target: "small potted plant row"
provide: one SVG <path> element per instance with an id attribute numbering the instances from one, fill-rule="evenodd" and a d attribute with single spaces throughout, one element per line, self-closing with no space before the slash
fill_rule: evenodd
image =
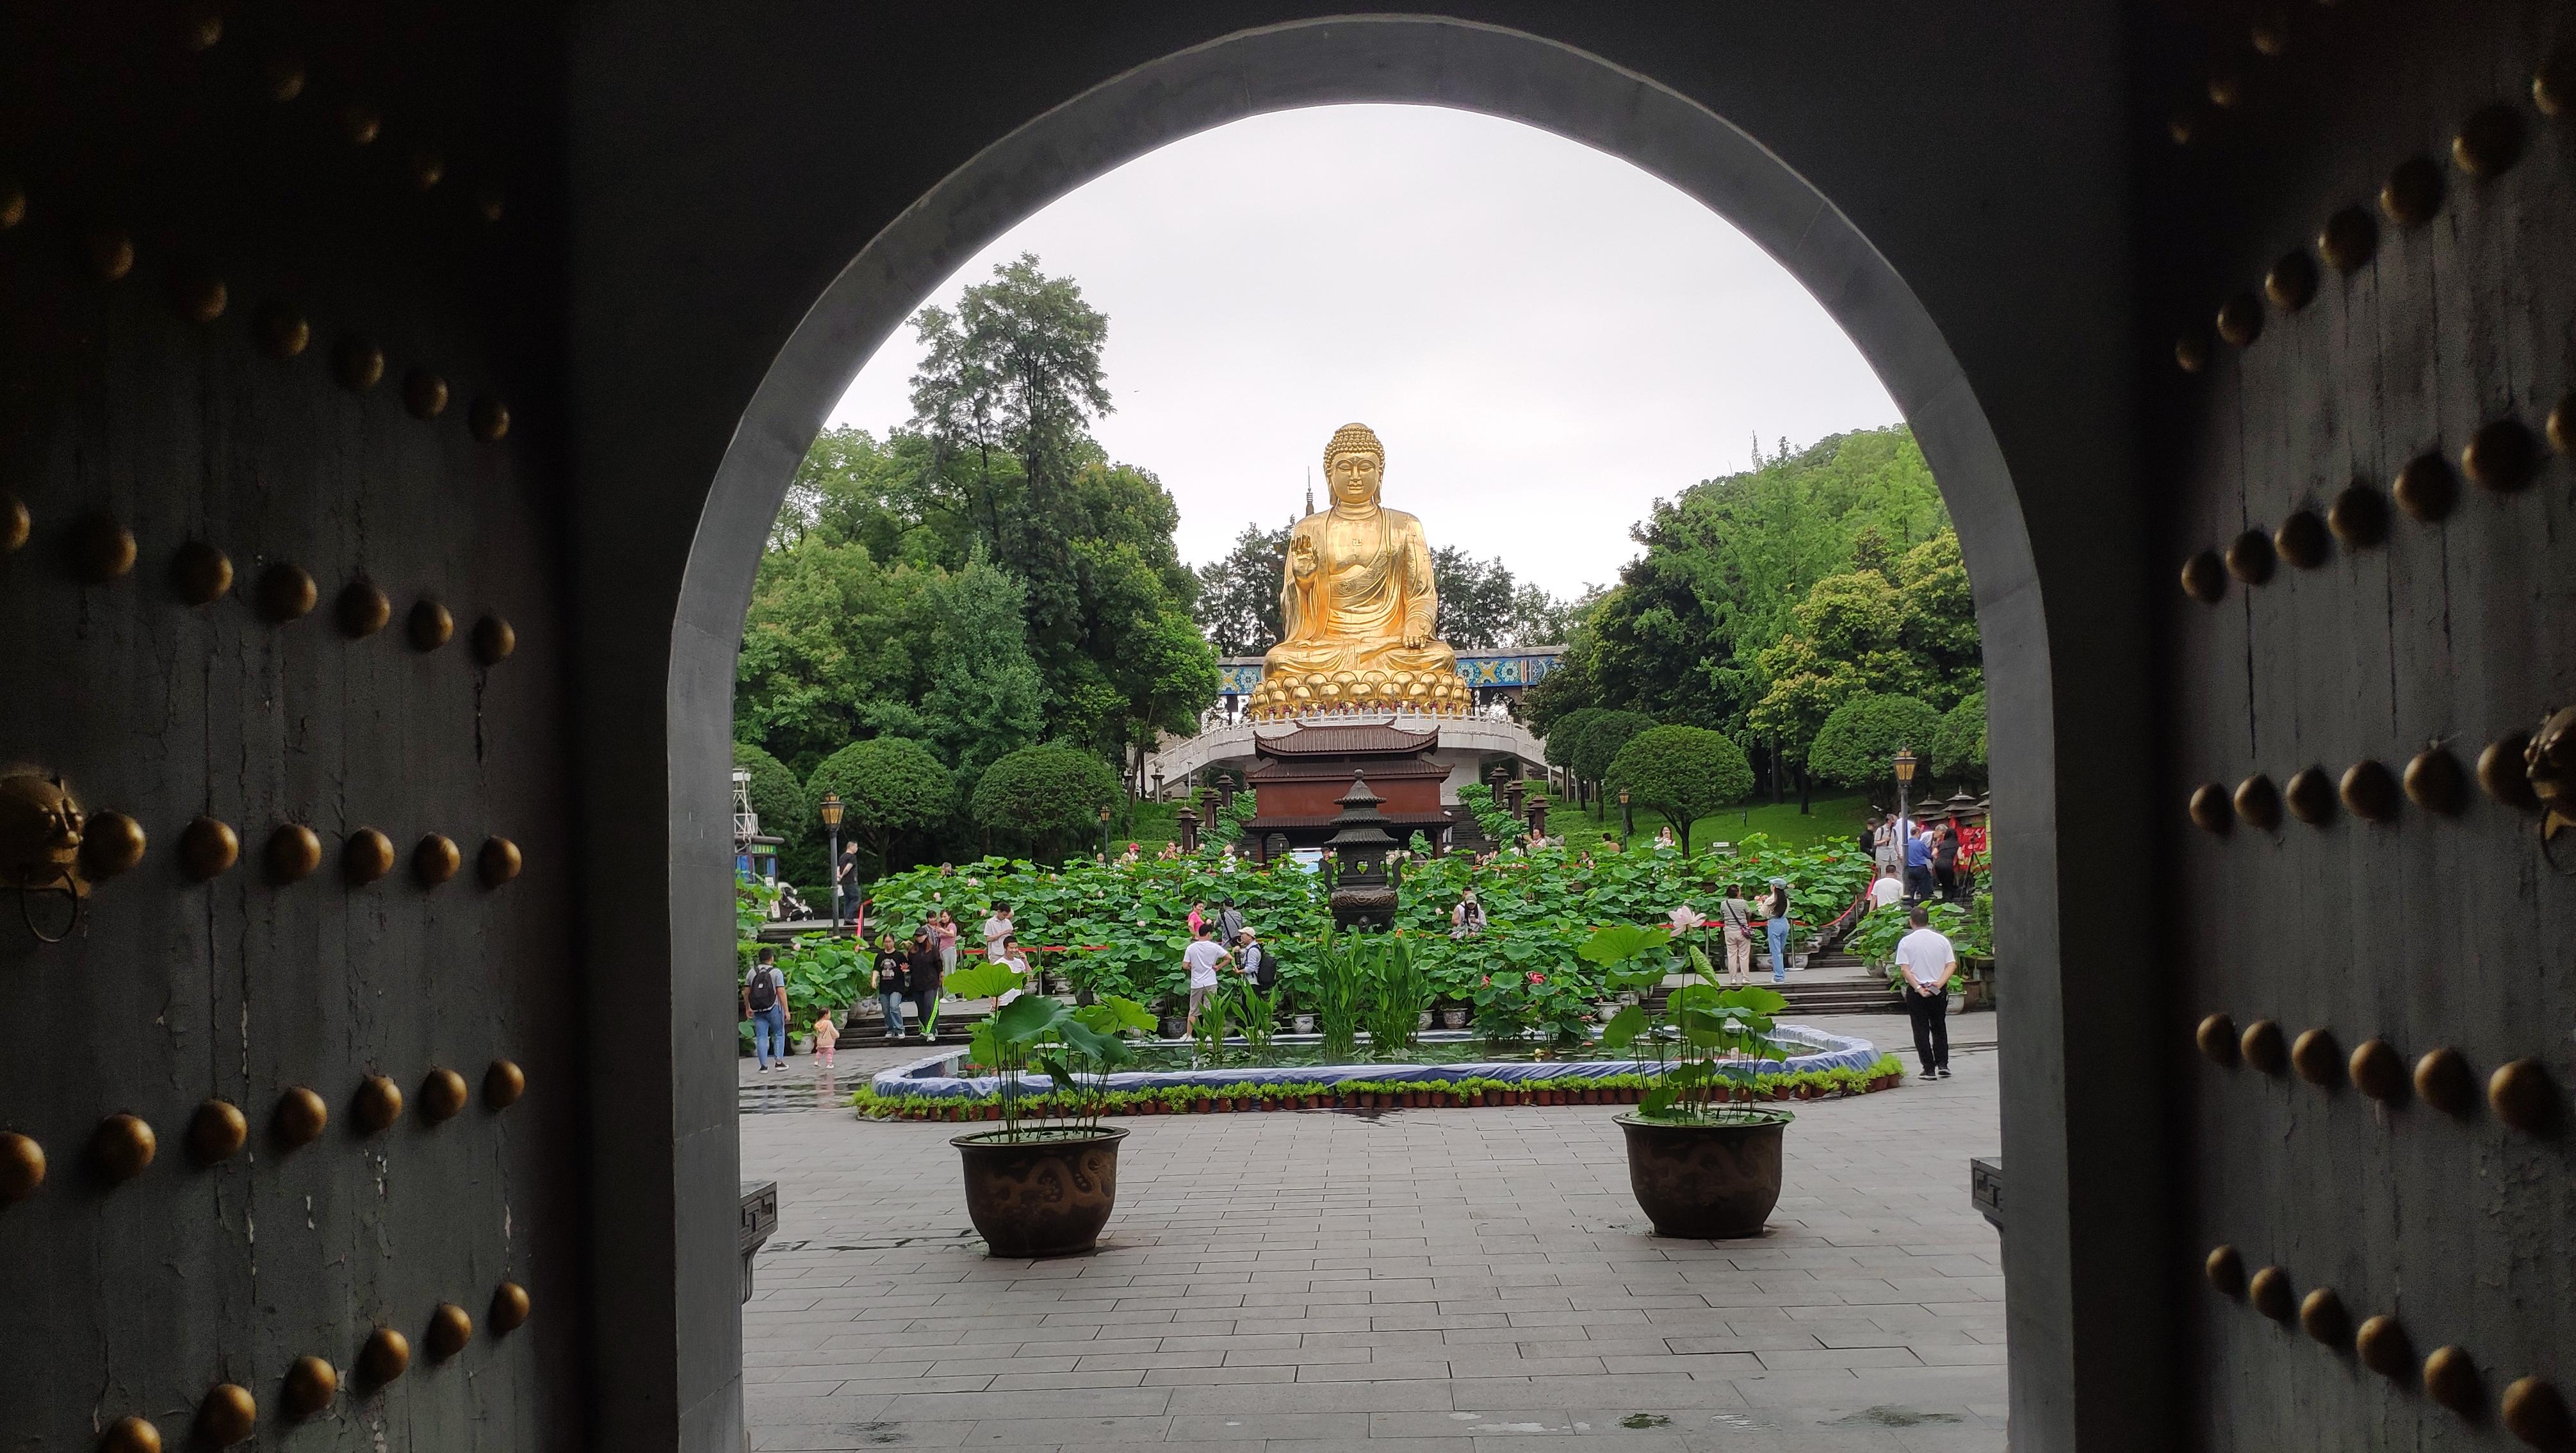
<path id="1" fill-rule="evenodd" d="M 1309 1110 L 1637 1104 L 1653 1085 L 1650 1075 L 1612 1075 L 1519 1081 L 1473 1078 L 1442 1082 L 1350 1080 L 1334 1084 L 1289 1081 L 1106 1092 L 1097 1097 L 1100 1115 L 1116 1116 Z M 1733 1081 L 1718 1096 L 1740 1104 L 1837 1098 L 1892 1088 L 1903 1081 L 1903 1067 L 1894 1057 L 1884 1057 L 1868 1068 L 1762 1074 Z M 854 1108 L 869 1118 L 946 1121 L 1000 1120 L 1000 1098 L 883 1096 L 863 1087 L 853 1098 Z M 1051 1096 L 1023 1093 L 1024 1114 L 1052 1111 Z"/>

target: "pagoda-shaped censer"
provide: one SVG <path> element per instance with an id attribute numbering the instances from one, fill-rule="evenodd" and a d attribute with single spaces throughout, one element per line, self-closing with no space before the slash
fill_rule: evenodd
<path id="1" fill-rule="evenodd" d="M 1385 829 L 1389 819 L 1381 809 L 1382 798 L 1367 786 L 1363 772 L 1355 775 L 1349 791 L 1337 800 L 1342 810 L 1334 820 L 1335 834 L 1325 845 L 1333 854 L 1335 867 L 1334 886 L 1330 896 L 1330 912 L 1339 931 L 1361 928 L 1392 929 L 1398 899 L 1388 871 L 1388 856 L 1398 843 Z"/>

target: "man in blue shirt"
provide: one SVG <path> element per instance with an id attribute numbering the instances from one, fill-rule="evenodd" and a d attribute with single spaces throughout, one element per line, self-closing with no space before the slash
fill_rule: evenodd
<path id="1" fill-rule="evenodd" d="M 1928 837 L 1919 831 L 1913 822 L 1903 822 L 1907 890 L 1909 900 L 1919 902 L 1931 897 L 1934 890 L 1931 868 L 1932 850 Z"/>

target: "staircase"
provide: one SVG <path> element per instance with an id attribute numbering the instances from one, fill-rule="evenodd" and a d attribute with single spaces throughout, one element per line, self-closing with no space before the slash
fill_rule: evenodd
<path id="1" fill-rule="evenodd" d="M 1810 1018 L 1842 1014 L 1902 1014 L 1903 997 L 1887 985 L 1883 976 L 1852 955 L 1836 952 L 1810 954 L 1806 968 L 1792 971 L 1786 984 L 1772 984 L 1766 961 L 1757 954 L 1753 968 L 1753 983 L 1780 991 L 1791 1002 L 1780 1018 L 1799 1023 Z M 1650 1005 L 1660 1011 L 1662 995 L 1651 997 Z"/>

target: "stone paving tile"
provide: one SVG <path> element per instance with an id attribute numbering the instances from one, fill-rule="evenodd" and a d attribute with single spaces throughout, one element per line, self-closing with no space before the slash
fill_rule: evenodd
<path id="1" fill-rule="evenodd" d="M 1041 1263 L 988 1260 L 964 1219 L 949 1126 L 859 1122 L 841 1102 L 859 1078 L 915 1052 L 852 1051 L 828 1082 L 804 1059 L 788 1075 L 742 1076 L 744 1176 L 780 1181 L 783 1214 L 745 1315 L 747 1421 L 761 1453 L 848 1453 L 892 1447 L 1092 1450 L 1150 1444 L 1167 1453 L 1480 1453 L 1561 1437 L 1613 1437 L 1622 1453 L 1997 1453 L 2004 1445 L 2005 1357 L 1999 1244 L 1966 1200 L 1966 1158 L 1997 1149 L 1991 1017 L 1953 1021 L 1957 1080 L 1802 1108 L 1787 1141 L 1786 1187 L 1769 1235 L 1752 1243 L 1685 1243 L 1653 1239 L 1629 1195 L 1622 1147 L 1603 1107 L 1251 1115 L 1128 1120 L 1119 1210 L 1098 1256 Z M 1831 1023 L 1892 1047 L 1908 1040 L 1902 1020 L 1868 1017 Z"/>

